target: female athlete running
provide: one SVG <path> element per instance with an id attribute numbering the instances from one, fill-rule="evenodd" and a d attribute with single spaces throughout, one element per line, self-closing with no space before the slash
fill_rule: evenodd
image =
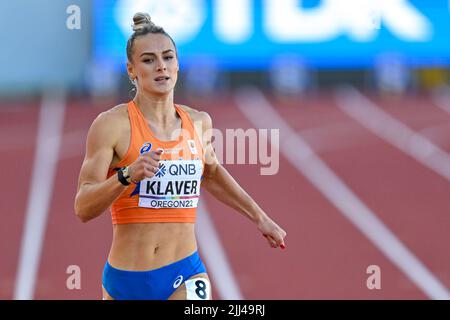
<path id="1" fill-rule="evenodd" d="M 136 94 L 133 100 L 102 113 L 94 120 L 88 132 L 85 158 L 81 168 L 75 204 L 76 214 L 84 223 L 96 217 L 110 207 L 113 225 L 113 242 L 104 268 L 102 280 L 103 299 L 211 299 L 211 287 L 205 267 L 198 254 L 194 228 L 196 209 L 200 193 L 200 186 L 208 191 L 218 199 L 250 219 L 267 239 L 270 246 L 284 248 L 285 231 L 272 220 L 239 185 L 217 160 L 211 144 L 211 135 L 201 134 L 211 132 L 212 120 L 207 113 L 174 103 L 174 91 L 179 68 L 177 50 L 172 38 L 160 27 L 156 26 L 147 13 L 138 13 L 133 16 L 133 32 L 127 43 L 127 70 L 130 78 L 136 87 Z"/>

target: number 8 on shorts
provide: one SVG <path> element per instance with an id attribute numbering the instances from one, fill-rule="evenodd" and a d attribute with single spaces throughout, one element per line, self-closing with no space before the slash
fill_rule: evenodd
<path id="1" fill-rule="evenodd" d="M 211 288 L 209 280 L 205 278 L 199 277 L 197 278 L 190 279 L 185 282 L 187 298 L 187 300 L 210 300 L 210 294 Z"/>

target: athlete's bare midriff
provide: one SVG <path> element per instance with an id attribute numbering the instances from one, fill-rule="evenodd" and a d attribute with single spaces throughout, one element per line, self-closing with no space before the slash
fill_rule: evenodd
<path id="1" fill-rule="evenodd" d="M 119 224 L 113 226 L 113 240 L 108 259 L 109 263 L 114 267 L 119 269 L 139 271 L 156 269 L 182 259 L 193 253 L 197 248 L 194 227 L 194 223 L 137 223 L 135 224 Z"/>

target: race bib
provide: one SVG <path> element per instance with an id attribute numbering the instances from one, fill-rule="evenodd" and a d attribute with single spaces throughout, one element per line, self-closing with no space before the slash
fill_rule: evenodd
<path id="1" fill-rule="evenodd" d="M 139 197 L 139 206 L 142 207 L 159 209 L 160 208 L 196 208 L 200 193 L 200 187 L 201 177 L 203 169 L 201 160 L 168 160 L 160 162 L 158 170 L 152 178 L 145 179 L 140 182 Z"/>

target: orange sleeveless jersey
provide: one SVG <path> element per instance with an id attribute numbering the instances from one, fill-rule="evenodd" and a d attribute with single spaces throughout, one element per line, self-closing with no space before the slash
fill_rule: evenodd
<path id="1" fill-rule="evenodd" d="M 182 131 L 176 141 L 161 141 L 155 137 L 141 111 L 131 100 L 127 105 L 131 129 L 131 135 L 130 144 L 125 156 L 114 169 L 109 169 L 108 178 L 116 173 L 119 168 L 132 164 L 140 154 L 162 148 L 164 152 L 161 156 L 158 170 L 152 178 L 145 179 L 136 184 L 131 183 L 117 199 L 111 205 L 112 224 L 167 222 L 195 222 L 197 205 L 200 193 L 200 186 L 205 160 L 201 141 L 196 132 L 191 118 L 188 113 L 179 106 L 175 105 L 176 110 L 182 121 Z"/>

